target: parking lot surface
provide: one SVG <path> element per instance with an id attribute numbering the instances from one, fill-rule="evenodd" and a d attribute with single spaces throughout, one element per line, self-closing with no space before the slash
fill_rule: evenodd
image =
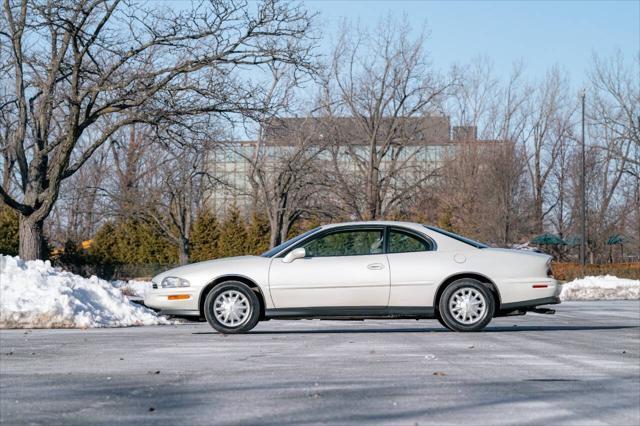
<path id="1" fill-rule="evenodd" d="M 0 423 L 9 425 L 32 424 L 168 424 L 267 424 L 271 425 L 292 424 L 521 424 L 640 425 L 640 301 L 614 302 L 574 302 L 561 304 L 556 315 L 532 315 L 495 319 L 484 332 L 472 334 L 449 333 L 435 321 L 272 321 L 261 323 L 248 335 L 217 335 L 206 323 L 190 323 L 171 326 L 81 330 L 0 330 Z"/>

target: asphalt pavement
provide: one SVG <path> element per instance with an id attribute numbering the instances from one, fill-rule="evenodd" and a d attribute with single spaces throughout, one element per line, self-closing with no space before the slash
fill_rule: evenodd
<path id="1" fill-rule="evenodd" d="M 0 423 L 8 425 L 37 424 L 51 425 L 136 424 L 172 425 L 249 424 L 391 424 L 395 425 L 452 424 L 519 424 L 640 425 L 640 301 L 614 302 L 572 302 L 557 306 L 557 315 L 536 315 L 495 319 L 484 332 L 472 334 L 449 333 L 435 321 L 396 320 L 382 321 L 272 321 L 261 323 L 248 335 L 222 336 L 203 322 L 166 326 L 81 330 L 0 330 Z"/>

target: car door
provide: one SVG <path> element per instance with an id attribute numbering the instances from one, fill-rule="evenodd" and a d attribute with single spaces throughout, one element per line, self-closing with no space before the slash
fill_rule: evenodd
<path id="1" fill-rule="evenodd" d="M 387 254 L 389 263 L 391 284 L 390 289 L 389 307 L 432 307 L 439 271 L 438 262 L 438 253 L 435 249 L 435 243 L 428 238 L 406 229 L 389 227 L 387 237 Z"/>
<path id="2" fill-rule="evenodd" d="M 384 227 L 350 227 L 345 229 L 340 228 L 323 233 L 312 239 L 299 244 L 290 249 L 304 247 L 307 256 L 288 263 L 283 261 L 283 257 L 277 257 L 272 260 L 269 273 L 269 283 L 272 300 L 276 308 L 335 307 L 387 307 L 390 281 L 388 261 L 384 252 Z"/>

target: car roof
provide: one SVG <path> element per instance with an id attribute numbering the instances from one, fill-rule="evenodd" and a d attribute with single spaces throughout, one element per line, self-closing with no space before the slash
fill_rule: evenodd
<path id="1" fill-rule="evenodd" d="M 339 227 L 350 226 L 356 226 L 354 225 L 363 226 L 369 225 L 386 226 L 398 226 L 411 228 L 420 227 L 423 225 L 416 223 L 412 222 L 394 221 L 352 221 L 350 222 L 345 222 L 328 224 L 322 226 L 322 229 L 330 229 Z"/>

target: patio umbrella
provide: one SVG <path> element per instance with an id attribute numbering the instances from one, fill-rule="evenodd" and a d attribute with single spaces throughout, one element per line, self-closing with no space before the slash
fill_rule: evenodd
<path id="1" fill-rule="evenodd" d="M 610 246 L 609 255 L 609 260 L 612 264 L 614 260 L 613 255 L 613 245 L 620 245 L 620 259 L 624 262 L 624 248 L 623 244 L 625 241 L 625 237 L 620 234 L 614 234 L 609 236 L 607 240 L 606 244 Z"/>
<path id="2" fill-rule="evenodd" d="M 624 243 L 625 238 L 624 237 L 624 236 L 619 234 L 616 234 L 609 236 L 607 240 L 607 245 L 615 245 Z"/>
<path id="3" fill-rule="evenodd" d="M 558 236 L 554 234 L 547 233 L 536 236 L 530 242 L 537 245 L 566 245 L 567 243 Z"/>

